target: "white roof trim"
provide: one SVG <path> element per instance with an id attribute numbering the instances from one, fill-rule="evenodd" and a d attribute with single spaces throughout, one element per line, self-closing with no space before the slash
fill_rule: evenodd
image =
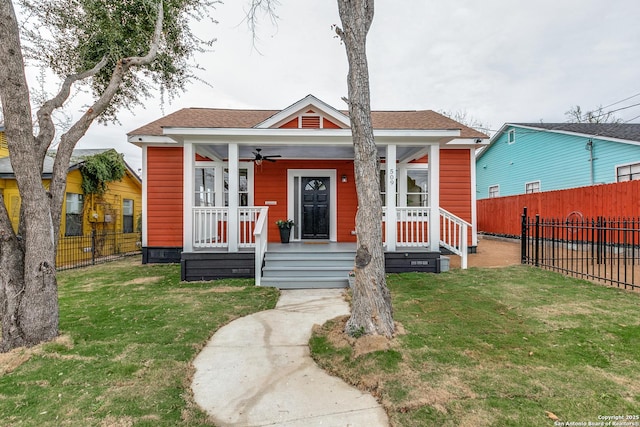
<path id="1" fill-rule="evenodd" d="M 487 138 L 456 138 L 448 141 L 446 145 L 473 145 L 479 147 L 488 145 L 490 140 Z"/>
<path id="2" fill-rule="evenodd" d="M 176 144 L 175 140 L 169 137 L 165 136 L 159 136 L 137 135 L 128 136 L 127 140 L 128 142 L 138 146 L 153 144 Z"/>
<path id="3" fill-rule="evenodd" d="M 268 129 L 246 128 L 194 128 L 164 127 L 165 136 L 177 141 L 188 139 L 194 142 L 210 143 L 215 142 L 243 142 L 252 143 L 256 142 L 280 144 L 285 143 L 296 145 L 302 145 L 313 141 L 320 142 L 353 144 L 351 129 L 302 129 L 272 128 Z M 374 137 L 378 143 L 393 143 L 399 145 L 414 145 L 418 143 L 424 143 L 443 144 L 460 135 L 460 130 L 382 130 L 374 130 Z"/>
<path id="4" fill-rule="evenodd" d="M 264 121 L 256 125 L 255 128 L 270 128 L 277 127 L 289 121 L 300 114 L 301 110 L 312 108 L 322 115 L 329 117 L 338 123 L 335 123 L 343 126 L 346 128 L 350 128 L 350 121 L 349 117 L 333 107 L 320 100 L 312 95 L 307 95 L 307 96 L 288 107 L 275 114 Z"/>
<path id="5" fill-rule="evenodd" d="M 557 129 L 547 129 L 542 127 L 532 126 L 527 126 L 519 124 L 509 123 L 505 123 L 495 135 L 491 138 L 491 142 L 498 139 L 501 134 L 505 131 L 507 127 L 514 127 L 539 131 L 540 133 L 546 132 L 555 133 L 586 138 L 604 140 L 634 145 L 640 145 L 640 142 L 631 140 L 618 138 L 595 134 L 590 134 Z"/>

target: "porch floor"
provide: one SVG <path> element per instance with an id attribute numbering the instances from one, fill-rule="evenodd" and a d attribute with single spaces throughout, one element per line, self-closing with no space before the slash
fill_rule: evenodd
<path id="1" fill-rule="evenodd" d="M 284 244 L 282 243 L 269 243 L 268 245 L 267 252 L 290 252 L 295 253 L 303 251 L 308 252 L 327 252 L 356 251 L 356 243 L 343 243 L 320 241 L 297 241 Z"/>

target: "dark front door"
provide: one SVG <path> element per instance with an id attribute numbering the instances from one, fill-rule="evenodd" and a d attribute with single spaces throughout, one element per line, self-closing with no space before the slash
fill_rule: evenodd
<path id="1" fill-rule="evenodd" d="M 329 239 L 329 220 L 330 208 L 329 204 L 330 196 L 330 182 L 328 177 L 304 177 L 302 180 L 302 239 Z"/>

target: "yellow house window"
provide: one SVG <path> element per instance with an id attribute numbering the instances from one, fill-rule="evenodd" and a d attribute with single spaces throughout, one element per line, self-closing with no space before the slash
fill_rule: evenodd
<path id="1" fill-rule="evenodd" d="M 83 236 L 83 220 L 82 216 L 83 210 L 83 194 L 67 193 L 66 196 L 65 229 L 65 236 Z"/>
<path id="2" fill-rule="evenodd" d="M 133 233 L 134 229 L 134 201 L 130 199 L 123 199 L 123 233 Z"/>

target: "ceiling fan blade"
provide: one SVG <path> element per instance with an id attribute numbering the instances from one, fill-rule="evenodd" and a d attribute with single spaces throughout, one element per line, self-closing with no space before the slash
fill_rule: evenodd
<path id="1" fill-rule="evenodd" d="M 270 155 L 266 156 L 263 156 L 263 158 L 279 158 L 283 156 L 280 155 Z"/>
<path id="2" fill-rule="evenodd" d="M 269 157 L 265 157 L 262 159 L 268 161 L 272 162 L 276 162 L 276 160 L 269 158 L 270 157 L 275 157 L 273 156 L 269 156 Z"/>

